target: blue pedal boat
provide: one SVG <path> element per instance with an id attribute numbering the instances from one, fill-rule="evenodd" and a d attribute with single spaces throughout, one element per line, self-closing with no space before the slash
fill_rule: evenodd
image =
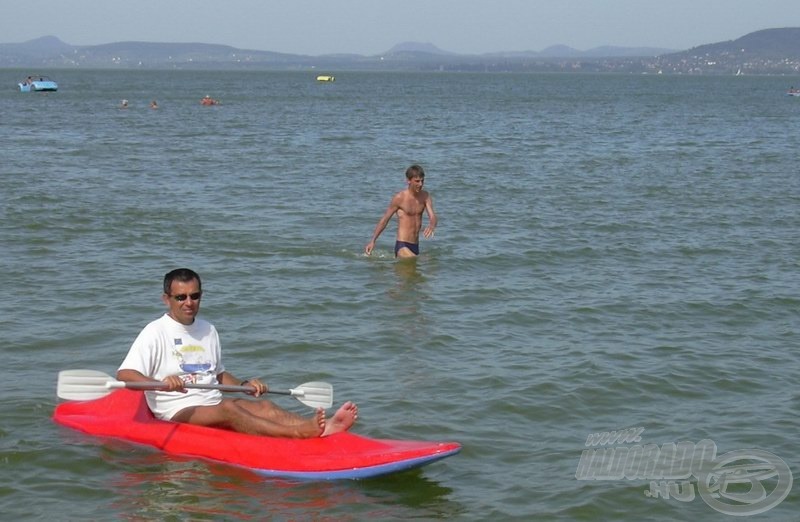
<path id="1" fill-rule="evenodd" d="M 20 92 L 53 92 L 58 90 L 58 86 L 56 82 L 44 76 L 35 77 L 29 76 L 28 78 L 18 84 L 19 86 Z"/>

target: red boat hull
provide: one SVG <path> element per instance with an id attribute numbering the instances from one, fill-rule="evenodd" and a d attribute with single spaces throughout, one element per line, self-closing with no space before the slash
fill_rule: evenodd
<path id="1" fill-rule="evenodd" d="M 267 476 L 320 480 L 368 478 L 417 467 L 457 454 L 462 447 L 457 442 L 438 442 L 373 439 L 347 432 L 319 438 L 305 439 L 271 438 L 243 434 L 230 431 L 156 420 L 147 406 L 142 392 L 120 389 L 103 398 L 91 401 L 61 403 L 55 409 L 53 418 L 57 423 L 92 435 L 112 437 L 155 447 L 167 453 L 184 456 L 198 457 L 245 467 Z"/>

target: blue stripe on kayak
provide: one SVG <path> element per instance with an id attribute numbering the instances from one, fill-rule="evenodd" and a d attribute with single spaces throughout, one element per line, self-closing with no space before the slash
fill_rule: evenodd
<path id="1" fill-rule="evenodd" d="M 380 465 L 340 470 L 303 472 L 297 471 L 257 469 L 251 469 L 260 475 L 271 477 L 292 478 L 306 480 L 324 480 L 357 479 L 369 478 L 419 467 L 455 454 L 461 451 L 460 447 L 452 450 L 431 455 L 398 461 Z"/>

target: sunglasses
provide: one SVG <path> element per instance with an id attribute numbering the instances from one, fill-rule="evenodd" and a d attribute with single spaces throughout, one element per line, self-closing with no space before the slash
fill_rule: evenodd
<path id="1" fill-rule="evenodd" d="M 169 296 L 179 302 L 183 302 L 190 298 L 194 301 L 200 300 L 202 296 L 202 292 L 197 292 L 189 294 L 181 294 Z"/>

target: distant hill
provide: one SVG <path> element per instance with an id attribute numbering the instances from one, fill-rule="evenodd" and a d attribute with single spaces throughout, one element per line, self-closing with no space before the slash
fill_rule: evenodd
<path id="1" fill-rule="evenodd" d="M 664 73 L 697 74 L 760 74 L 793 75 L 800 74 L 800 28 L 778 28 L 757 31 L 733 40 L 697 46 L 688 50 L 661 56 L 654 62 L 655 68 Z"/>
<path id="2" fill-rule="evenodd" d="M 676 53 L 670 53 L 672 57 L 706 56 L 714 58 L 727 57 L 734 55 L 749 58 L 773 59 L 788 58 L 800 58 L 800 28 L 779 28 L 775 29 L 767 29 L 750 33 L 737 39 L 723 42 L 707 44 Z"/>
<path id="3" fill-rule="evenodd" d="M 71 51 L 72 47 L 53 36 L 46 36 L 37 39 L 22 43 L 0 44 L 0 66 L 16 66 L 16 63 L 24 64 L 27 62 L 34 62 L 44 60 L 48 57 Z"/>
<path id="4" fill-rule="evenodd" d="M 252 65 L 285 67 L 293 64 L 302 63 L 310 57 L 265 51 L 245 50 L 223 45 L 199 43 L 161 43 L 129 41 L 89 46 L 75 46 L 67 44 L 52 35 L 22 43 L 0 44 L 0 67 L 27 67 L 40 68 L 44 67 L 151 68 L 227 68 Z"/>
<path id="5" fill-rule="evenodd" d="M 347 70 L 520 71 L 554 71 L 699 74 L 728 74 L 732 71 L 762 74 L 800 74 L 800 28 L 763 29 L 735 40 L 708 44 L 682 51 L 645 47 L 632 48 L 604 46 L 582 51 L 561 45 L 552 46 L 540 51 L 514 51 L 474 55 L 458 54 L 443 50 L 431 43 L 403 42 L 378 55 L 333 54 L 313 56 L 240 49 L 224 45 L 197 43 L 120 42 L 89 46 L 72 46 L 51 35 L 22 43 L 0 44 L 0 67 L 29 68 L 39 71 L 49 68 L 235 69 L 282 70 L 340 69 Z"/>
<path id="6" fill-rule="evenodd" d="M 26 49 L 33 52 L 50 53 L 66 52 L 72 49 L 72 46 L 63 42 L 55 36 L 46 36 L 21 44 L 10 44 L 17 46 L 21 49 Z"/>

